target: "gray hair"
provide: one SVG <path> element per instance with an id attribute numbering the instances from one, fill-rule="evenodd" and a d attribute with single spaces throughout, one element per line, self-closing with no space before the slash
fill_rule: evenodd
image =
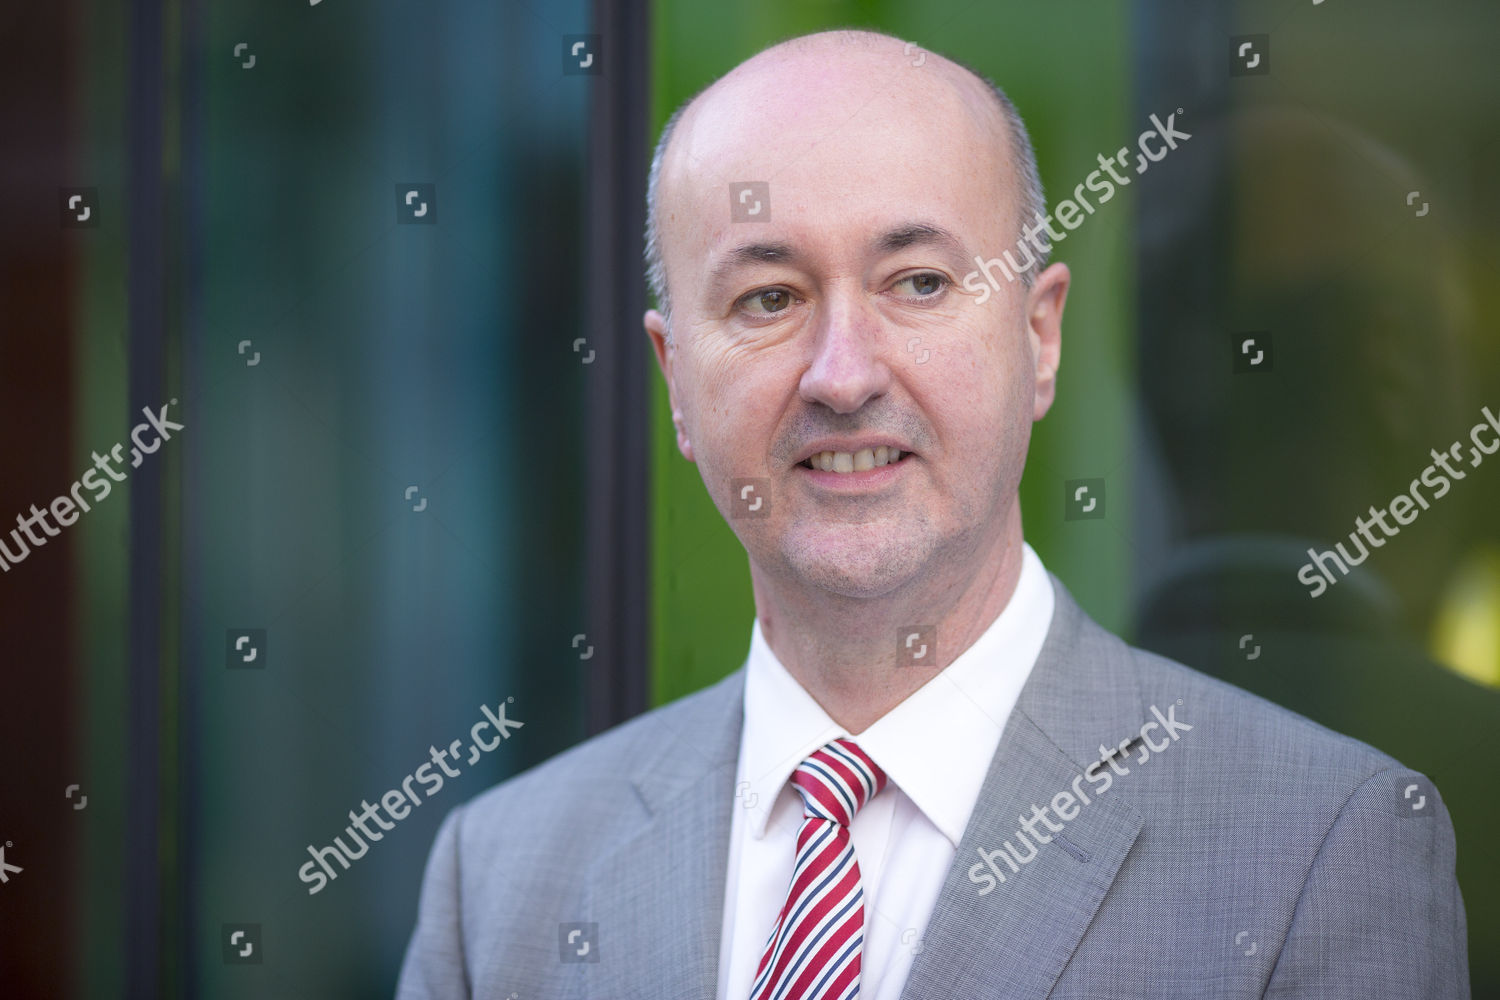
<path id="1" fill-rule="evenodd" d="M 1033 147 L 1022 118 L 1007 94 L 992 80 L 959 61 L 945 57 L 984 83 L 996 102 L 1008 134 L 1010 150 L 1010 166 L 1020 182 L 1021 190 L 1017 245 L 1023 246 L 1028 221 L 1041 219 L 1046 213 L 1046 202 Z M 644 255 L 647 281 L 665 321 L 667 342 L 671 342 L 671 307 L 662 252 L 658 216 L 660 174 L 666 151 L 673 133 L 688 106 L 708 88 L 705 87 L 677 107 L 664 125 L 654 151 L 648 173 Z M 1021 271 L 1019 277 L 1024 287 L 1032 288 L 1037 272 L 1045 267 L 1052 248 L 1045 227 L 1038 227 L 1031 242 L 1039 248 L 1034 265 Z"/>

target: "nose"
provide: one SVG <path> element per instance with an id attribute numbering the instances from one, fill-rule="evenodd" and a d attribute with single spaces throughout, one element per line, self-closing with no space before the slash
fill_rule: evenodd
<path id="1" fill-rule="evenodd" d="M 848 298 L 834 296 L 827 300 L 827 307 L 816 320 L 812 358 L 799 383 L 800 394 L 806 401 L 822 403 L 838 413 L 854 413 L 869 400 L 888 391 L 893 372 L 883 359 L 886 339 L 879 316 L 859 302 Z"/>

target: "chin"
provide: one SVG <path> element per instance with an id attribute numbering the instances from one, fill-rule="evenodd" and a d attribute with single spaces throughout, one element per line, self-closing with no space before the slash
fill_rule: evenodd
<path id="1" fill-rule="evenodd" d="M 893 533 L 888 526 L 869 525 L 865 531 L 821 532 L 813 539 L 803 539 L 783 551 L 783 559 L 791 575 L 802 583 L 840 596 L 857 599 L 872 599 L 886 596 L 920 573 L 927 562 L 925 548 L 909 535 Z"/>

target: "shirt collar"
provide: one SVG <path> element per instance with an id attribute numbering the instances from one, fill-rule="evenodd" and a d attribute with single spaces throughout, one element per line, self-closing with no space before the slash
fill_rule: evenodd
<path id="1" fill-rule="evenodd" d="M 976 802 L 1006 722 L 1044 642 L 1053 613 L 1054 595 L 1045 567 L 1029 545 L 1023 542 L 1022 567 L 1015 591 L 1005 607 L 977 640 L 936 676 L 862 732 L 855 740 L 956 848 Z M 741 745 L 740 789 L 754 838 L 763 838 L 773 804 L 795 769 L 808 755 L 835 738 L 847 736 L 778 660 L 763 637 L 758 619 L 753 622 L 745 688 L 744 732 Z"/>

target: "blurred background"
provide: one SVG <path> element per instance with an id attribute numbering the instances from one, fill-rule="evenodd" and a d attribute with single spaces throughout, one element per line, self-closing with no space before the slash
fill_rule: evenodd
<path id="1" fill-rule="evenodd" d="M 1073 272 L 1057 404 L 1036 430 L 1021 493 L 1028 540 L 1101 625 L 1368 742 L 1433 777 L 1454 817 L 1475 997 L 1500 997 L 1500 862 L 1485 846 L 1500 814 L 1484 781 L 1500 709 L 1500 455 L 1477 469 L 1318 599 L 1295 577 L 1309 547 L 1333 549 L 1370 505 L 1383 506 L 1500 402 L 1497 277 L 1500 8 L 1480 0 L 1054 3 L 520 2 L 65 0 L 0 9 L 0 408 L 0 845 L 0 995 L 7 997 L 390 997 L 433 833 L 447 809 L 606 727 L 732 673 L 747 654 L 753 610 L 744 552 L 675 446 L 664 389 L 641 327 L 645 166 L 659 128 L 676 105 L 765 45 L 824 27 L 874 27 L 964 62 L 1006 87 L 1030 127 L 1050 205 L 1159 116 L 1191 136 L 1055 246 Z M 359 812 L 502 703 L 523 724 L 311 896 L 297 871 Z M 48 506 L 162 406 L 182 428 L 69 527 L 13 538 L 10 519 Z M 1064 483 L 1103 479 L 1103 517 L 1070 519 Z M 1247 366 L 1246 337 L 1268 356 Z"/>

